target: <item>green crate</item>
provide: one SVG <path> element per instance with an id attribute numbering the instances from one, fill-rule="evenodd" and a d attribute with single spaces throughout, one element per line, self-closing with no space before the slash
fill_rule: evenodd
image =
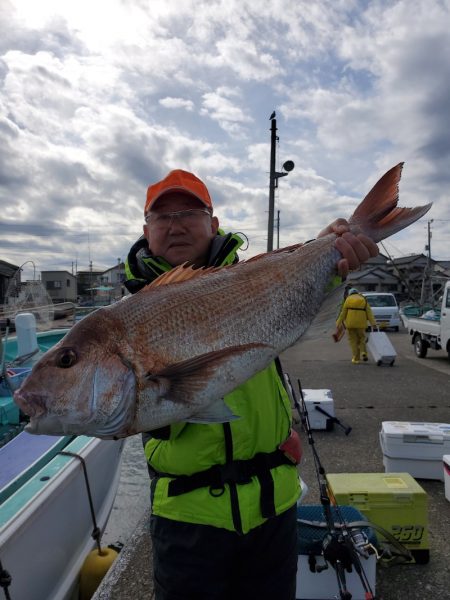
<path id="1" fill-rule="evenodd" d="M 425 491 L 409 473 L 341 473 L 326 475 L 329 485 L 339 505 L 349 505 L 354 507 L 358 510 L 371 522 L 384 528 L 409 550 L 417 563 L 428 563 L 429 557 L 427 495 Z M 383 540 L 382 536 L 376 532 L 378 539 Z"/>

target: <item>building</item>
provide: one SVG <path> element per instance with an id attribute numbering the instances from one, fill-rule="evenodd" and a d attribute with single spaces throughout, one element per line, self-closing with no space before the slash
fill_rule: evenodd
<path id="1" fill-rule="evenodd" d="M 95 294 L 95 288 L 101 286 L 101 278 L 103 271 L 90 270 L 86 271 L 77 271 L 77 289 L 78 299 L 84 302 L 88 302 L 93 303 Z"/>
<path id="2" fill-rule="evenodd" d="M 106 288 L 110 288 L 111 297 L 117 300 L 124 296 L 126 293 L 126 289 L 124 285 L 125 277 L 125 264 L 119 260 L 117 265 L 103 272 L 100 279 L 101 281 L 101 285 Z"/>
<path id="3" fill-rule="evenodd" d="M 13 264 L 3 260 L 0 260 L 0 303 L 2 306 L 5 302 L 5 297 L 11 280 L 14 276 L 16 274 L 17 283 L 20 287 L 21 280 L 19 266 Z"/>
<path id="4" fill-rule="evenodd" d="M 76 302 L 78 294 L 77 289 L 77 277 L 76 277 L 67 271 L 41 271 L 41 280 L 53 303 L 68 302 Z"/>
<path id="5" fill-rule="evenodd" d="M 351 272 L 347 279 L 347 283 L 362 291 L 393 292 L 399 301 L 406 300 L 418 302 L 435 302 L 442 292 L 444 283 L 450 276 L 449 261 L 436 261 L 423 254 L 411 255 L 390 260 L 381 253 L 377 257 L 369 259 L 361 269 Z"/>

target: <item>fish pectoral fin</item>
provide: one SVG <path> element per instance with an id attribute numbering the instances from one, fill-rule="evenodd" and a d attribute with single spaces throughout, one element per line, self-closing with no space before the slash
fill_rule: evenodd
<path id="1" fill-rule="evenodd" d="M 146 379 L 149 384 L 157 384 L 160 390 L 160 397 L 170 399 L 174 402 L 187 403 L 192 403 L 194 398 L 210 389 L 212 394 L 214 386 L 224 395 L 242 383 L 242 380 L 236 381 L 236 385 L 231 385 L 235 373 L 240 370 L 240 366 L 250 362 L 256 366 L 255 372 L 261 370 L 271 359 L 275 358 L 276 354 L 273 348 L 265 344 L 257 343 L 250 343 L 242 345 L 229 347 L 197 356 L 193 358 L 170 365 L 157 373 L 147 374 Z"/>
<path id="2" fill-rule="evenodd" d="M 241 418 L 234 414 L 224 402 L 223 400 L 220 400 L 205 408 L 205 409 L 186 420 L 191 423 L 201 424 L 214 423 L 220 423 L 232 421 Z"/>

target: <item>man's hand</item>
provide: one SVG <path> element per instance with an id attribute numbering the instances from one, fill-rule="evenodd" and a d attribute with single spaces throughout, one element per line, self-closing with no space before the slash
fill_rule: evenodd
<path id="1" fill-rule="evenodd" d="M 354 234 L 350 232 L 348 222 L 344 219 L 338 219 L 319 233 L 318 237 L 322 237 L 327 235 L 333 233 L 339 236 L 335 242 L 336 249 L 341 253 L 342 257 L 337 264 L 338 274 L 344 279 L 348 274 L 350 270 L 354 270 L 358 268 L 371 257 L 377 256 L 379 251 L 375 242 L 371 239 L 363 234 Z"/>

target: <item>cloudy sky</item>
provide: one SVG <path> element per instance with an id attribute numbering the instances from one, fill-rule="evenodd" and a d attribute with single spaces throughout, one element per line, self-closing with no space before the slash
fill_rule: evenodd
<path id="1" fill-rule="evenodd" d="M 347 217 L 386 169 L 405 160 L 400 192 L 401 204 L 408 207 L 433 201 L 433 209 L 418 223 L 384 243 L 387 251 L 395 257 L 422 252 L 427 241 L 427 221 L 431 220 L 433 258 L 450 260 L 450 0 L 264 0 L 0 0 L 0 258 L 18 265 L 33 259 L 37 270 L 88 268 L 90 259 L 95 270 L 113 267 L 142 232 L 144 198 L 147 186 L 175 167 L 193 171 L 207 183 L 215 202 L 215 209 L 224 229 L 245 232 L 249 239 L 248 257 L 266 249 L 270 153 L 270 114 L 276 109 L 278 130 L 277 169 L 289 158 L 296 168 L 279 182 L 275 208 L 280 211 L 280 246 L 314 237 L 321 228 L 339 216 Z M 23 275 L 33 274 L 29 263 Z"/>

